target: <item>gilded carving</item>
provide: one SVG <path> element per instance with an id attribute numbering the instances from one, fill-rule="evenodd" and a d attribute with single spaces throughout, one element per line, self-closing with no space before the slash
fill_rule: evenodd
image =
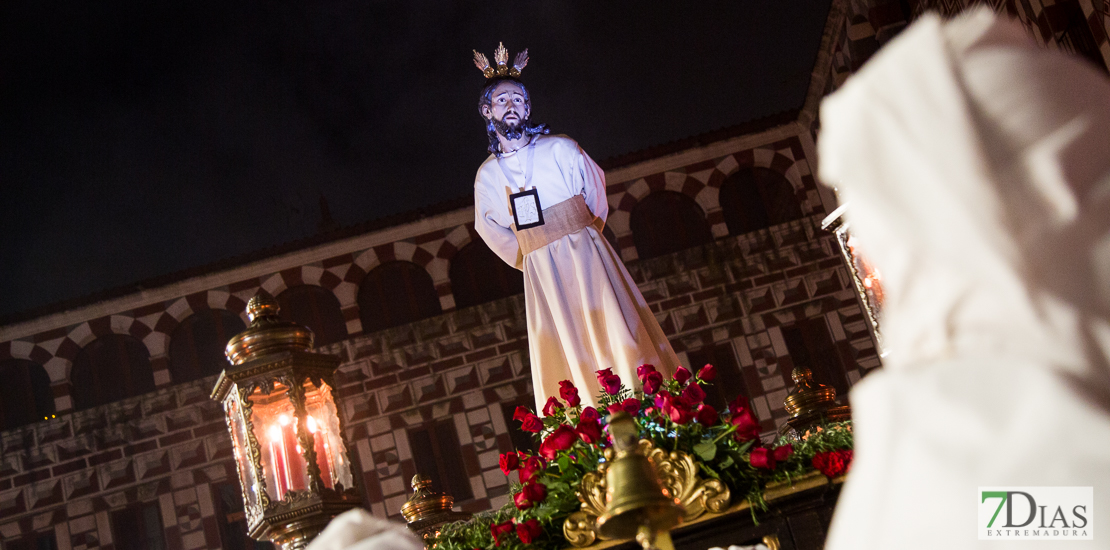
<path id="1" fill-rule="evenodd" d="M 317 462 L 314 435 L 309 432 L 307 424 L 308 414 L 306 403 L 306 396 L 303 384 L 304 377 L 282 377 L 281 382 L 288 387 L 289 397 L 294 408 L 294 412 L 297 419 L 297 439 L 304 459 L 309 480 L 309 487 L 312 492 L 319 493 L 324 487 L 321 477 L 321 471 Z"/>
<path id="2" fill-rule="evenodd" d="M 238 416 L 237 410 L 239 406 L 235 399 L 235 396 L 230 396 L 224 401 L 225 419 L 230 434 L 231 434 L 233 446 L 236 448 L 236 457 L 235 464 L 240 483 L 241 493 L 245 497 L 248 493 L 248 488 L 246 484 L 247 477 L 244 472 L 241 458 L 238 453 L 246 452 L 240 446 L 238 439 L 235 435 L 236 431 L 234 425 L 233 418 Z M 248 516 L 254 516 L 252 509 L 248 502 L 245 508 Z"/>
<path id="3" fill-rule="evenodd" d="M 253 404 L 249 397 L 254 388 L 241 388 L 239 396 L 246 428 L 246 432 L 251 462 L 254 468 L 258 485 L 260 507 L 265 510 L 270 503 L 262 462 L 261 447 L 256 437 L 252 420 L 252 410 Z"/>

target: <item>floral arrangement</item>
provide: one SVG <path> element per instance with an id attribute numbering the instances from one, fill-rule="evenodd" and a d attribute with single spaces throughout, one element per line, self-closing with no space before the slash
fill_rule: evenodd
<path id="1" fill-rule="evenodd" d="M 602 390 L 597 402 L 606 413 L 625 411 L 635 419 L 642 439 L 649 439 L 656 448 L 689 453 L 699 458 L 702 475 L 722 480 L 734 494 L 748 498 L 753 514 L 768 509 L 762 496 L 767 483 L 787 480 L 816 470 L 831 478 L 847 473 L 853 455 L 850 422 L 826 423 L 808 432 L 801 441 L 778 440 L 770 444 L 760 440 L 761 425 L 743 395 L 728 404 L 726 411 L 718 411 L 706 401 L 706 387 L 716 378 L 716 368 L 707 364 L 695 373 L 681 366 L 669 380 L 649 364 L 636 369 L 642 391 L 632 392 L 609 368 L 596 373 Z M 555 550 L 568 545 L 562 534 L 563 520 L 581 507 L 575 490 L 584 475 L 597 469 L 603 450 L 609 446 L 605 418 L 597 408 L 582 405 L 578 390 L 570 381 L 562 381 L 558 398 L 551 396 L 542 409 L 541 416 L 524 407 L 518 407 L 513 417 L 523 431 L 532 433 L 539 443 L 538 452 L 514 452 L 500 455 L 500 467 L 507 476 L 516 471 L 520 482 L 511 484 L 512 501 L 499 510 L 476 515 L 472 520 L 444 526 L 433 541 L 438 550 L 516 550 L 527 547 Z"/>

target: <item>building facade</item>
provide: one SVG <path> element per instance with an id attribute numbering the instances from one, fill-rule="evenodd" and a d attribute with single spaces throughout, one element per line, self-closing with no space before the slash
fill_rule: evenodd
<path id="1" fill-rule="evenodd" d="M 508 502 L 509 479 L 498 469 L 498 453 L 530 444 L 510 421 L 516 405 L 533 406 L 521 279 L 486 248 L 473 229 L 473 208 L 465 207 L 312 243 L 235 265 L 217 267 L 158 285 L 0 327 L 0 414 L 0 547 L 7 549 L 247 549 L 239 487 L 222 408 L 209 397 L 227 340 L 246 326 L 245 302 L 261 289 L 277 297 L 285 316 L 314 329 L 319 351 L 341 356 L 337 391 L 362 482 L 366 507 L 377 516 L 397 518 L 415 472 L 430 474 L 467 512 L 494 508 Z M 750 398 L 768 436 L 786 419 L 783 403 L 793 365 L 804 364 L 841 395 L 879 362 L 874 340 L 833 237 L 819 228 L 836 199 L 813 178 L 817 104 L 910 19 L 928 9 L 957 10 L 962 2 L 836 1 L 832 4 L 806 101 L 797 111 L 604 162 L 611 211 L 605 234 L 621 255 L 684 365 L 695 368 L 710 362 L 719 368 L 717 405 L 741 393 Z M 1020 18 L 1046 46 L 1068 49 L 1106 67 L 1109 54 L 1106 0 L 1007 1 L 990 4 Z"/>

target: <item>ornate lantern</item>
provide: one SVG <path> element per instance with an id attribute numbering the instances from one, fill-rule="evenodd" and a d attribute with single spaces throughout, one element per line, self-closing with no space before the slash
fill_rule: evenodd
<path id="1" fill-rule="evenodd" d="M 881 356 L 886 354 L 879 326 L 879 320 L 883 299 L 882 275 L 857 251 L 849 230 L 849 225 L 843 217 L 849 206 L 846 202 L 828 215 L 822 222 L 822 228 L 834 234 L 858 295 L 869 322 L 869 327 L 875 338 Z"/>
<path id="2" fill-rule="evenodd" d="M 246 305 L 251 326 L 228 343 L 225 353 L 233 366 L 220 374 L 211 397 L 223 404 L 239 473 L 247 521 L 248 535 L 259 540 L 268 539 L 283 550 L 301 550 L 338 514 L 361 505 L 339 411 L 340 401 L 334 393 L 334 374 L 341 360 L 335 356 L 311 352 L 313 333 L 307 327 L 278 319 L 278 303 L 262 290 Z"/>

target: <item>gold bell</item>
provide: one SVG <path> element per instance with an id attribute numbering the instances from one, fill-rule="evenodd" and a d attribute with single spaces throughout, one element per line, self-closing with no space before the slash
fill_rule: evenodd
<path id="1" fill-rule="evenodd" d="M 667 531 L 682 521 L 684 510 L 662 485 L 650 460 L 639 452 L 639 441 L 636 425 L 629 415 L 623 412 L 614 414 L 610 419 L 609 429 L 616 454 L 606 473 L 606 510 L 597 520 L 597 532 L 604 539 L 626 539 L 635 537 L 645 548 L 672 548 Z"/>

